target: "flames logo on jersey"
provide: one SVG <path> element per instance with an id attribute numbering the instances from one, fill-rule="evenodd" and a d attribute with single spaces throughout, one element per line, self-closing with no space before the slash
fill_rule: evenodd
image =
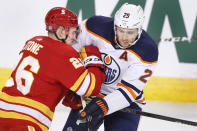
<path id="1" fill-rule="evenodd" d="M 111 84 L 118 79 L 118 78 L 120 74 L 120 68 L 118 64 L 113 57 L 109 56 L 108 54 L 102 53 L 102 59 L 105 65 L 107 66 L 105 70 L 106 78 L 104 82 L 104 84 Z"/>

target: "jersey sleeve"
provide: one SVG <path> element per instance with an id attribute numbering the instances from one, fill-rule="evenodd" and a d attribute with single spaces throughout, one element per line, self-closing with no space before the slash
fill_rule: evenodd
<path id="1" fill-rule="evenodd" d="M 153 71 L 156 65 L 156 63 L 152 64 L 148 64 L 140 63 L 129 67 L 125 74 L 124 74 L 120 83 L 118 83 L 119 89 L 127 94 L 128 98 L 131 98 L 127 100 L 130 102 L 135 102 L 144 103 L 144 97 L 142 97 L 143 94 L 143 90 L 146 85 L 151 77 L 153 73 Z M 140 95 L 141 97 L 139 97 Z"/>
<path id="2" fill-rule="evenodd" d="M 104 98 L 107 102 L 109 107 L 109 113 L 107 114 L 110 114 L 118 110 L 120 110 L 124 108 L 129 106 L 132 102 L 140 103 L 141 104 L 145 104 L 144 93 L 143 95 L 143 90 L 148 81 L 152 75 L 154 69 L 156 65 L 156 63 L 151 64 L 139 63 L 138 64 L 134 64 L 128 68 L 126 72 L 124 74 L 120 82 L 121 83 L 117 83 L 117 90 L 108 95 Z M 113 104 L 117 101 L 121 101 L 121 103 L 119 104 Z"/>
<path id="3" fill-rule="evenodd" d="M 57 78 L 60 82 L 62 84 L 68 89 L 76 93 L 81 96 L 89 96 L 98 94 L 100 90 L 102 81 L 101 77 L 102 73 L 99 69 L 95 68 L 90 70 L 91 69 L 85 69 L 85 68 L 81 62 L 81 61 L 79 58 L 75 57 L 69 57 L 71 58 L 64 59 L 64 60 L 60 62 L 57 72 Z"/>

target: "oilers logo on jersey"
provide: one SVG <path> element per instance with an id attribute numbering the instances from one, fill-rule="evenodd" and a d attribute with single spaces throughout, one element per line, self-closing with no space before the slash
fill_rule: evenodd
<path id="1" fill-rule="evenodd" d="M 109 55 L 104 53 L 102 53 L 102 59 L 105 65 L 107 66 L 105 70 L 106 76 L 106 80 L 105 78 L 104 84 L 111 84 L 117 80 L 119 76 L 121 71 L 119 66 L 115 59 Z"/>

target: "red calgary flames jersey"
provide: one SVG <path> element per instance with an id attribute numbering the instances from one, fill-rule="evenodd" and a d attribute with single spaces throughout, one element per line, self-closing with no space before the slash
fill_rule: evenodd
<path id="1" fill-rule="evenodd" d="M 3 119 L 13 118 L 17 120 L 17 121 L 24 120 L 30 125 L 37 126 L 38 129 L 43 130 L 47 130 L 50 126 L 52 119 L 54 110 L 56 106 L 59 102 L 68 92 L 69 89 L 75 92 L 79 95 L 89 96 L 94 95 L 99 91 L 102 80 L 99 76 L 99 72 L 101 74 L 96 67 L 94 71 L 90 71 L 86 70 L 81 62 L 79 54 L 70 46 L 62 42 L 57 41 L 45 36 L 37 36 L 27 41 L 21 52 L 20 51 L 21 58 L 16 67 L 12 73 L 10 78 L 4 88 L 0 96 L 0 120 Z"/>

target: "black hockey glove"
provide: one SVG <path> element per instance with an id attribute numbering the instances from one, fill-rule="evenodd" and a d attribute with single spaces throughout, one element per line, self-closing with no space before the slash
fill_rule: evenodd
<path id="1" fill-rule="evenodd" d="M 78 125 L 81 126 L 89 128 L 92 130 L 97 130 L 101 125 L 103 123 L 104 117 L 107 113 L 108 111 L 108 106 L 106 102 L 103 98 L 96 97 L 92 99 L 92 100 L 85 108 L 80 114 L 78 119 L 77 122 Z"/>

